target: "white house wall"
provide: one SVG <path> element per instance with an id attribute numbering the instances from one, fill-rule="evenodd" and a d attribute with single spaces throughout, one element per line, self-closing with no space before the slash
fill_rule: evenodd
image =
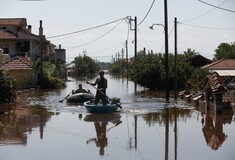
<path id="1" fill-rule="evenodd" d="M 235 70 L 211 70 L 211 72 L 216 72 L 221 76 L 235 76 Z"/>

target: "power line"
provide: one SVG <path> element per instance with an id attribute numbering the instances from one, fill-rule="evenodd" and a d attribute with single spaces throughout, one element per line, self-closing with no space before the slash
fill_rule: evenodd
<path id="1" fill-rule="evenodd" d="M 148 43 L 141 32 L 139 28 L 138 27 L 138 31 L 142 37 L 148 48 L 150 49 L 150 47 Z"/>
<path id="2" fill-rule="evenodd" d="M 204 29 L 208 29 L 219 30 L 235 30 L 234 28 L 229 28 L 231 29 L 227 28 L 221 28 L 207 27 L 203 26 L 193 25 L 185 23 L 179 22 L 179 24 L 187 25 L 188 26 L 200 28 Z"/>
<path id="3" fill-rule="evenodd" d="M 97 51 L 90 53 L 88 54 L 91 55 L 101 52 L 108 50 L 109 50 L 118 46 L 120 46 L 120 44 L 124 44 L 126 42 L 123 42 L 119 43 L 115 45 L 111 46 L 108 48 Z"/>
<path id="4" fill-rule="evenodd" d="M 79 48 L 79 47 L 87 45 L 96 41 L 105 36 L 112 31 L 122 23 L 124 21 L 122 21 L 119 23 L 110 30 L 99 37 L 98 37 L 95 39 L 90 41 L 83 44 L 72 47 L 68 48 L 70 49 Z M 124 19 L 123 18 L 123 20 L 124 20 Z"/>
<path id="5" fill-rule="evenodd" d="M 198 0 L 198 1 L 213 7 L 223 10 L 230 12 L 235 12 L 234 10 L 231 10 L 227 9 L 217 6 L 211 4 L 203 1 L 202 0 Z"/>
<path id="6" fill-rule="evenodd" d="M 216 9 L 217 8 L 214 8 L 210 10 L 201 15 L 198 16 L 187 20 L 181 21 L 183 22 L 187 22 L 192 21 L 196 19 L 200 18 L 208 14 Z M 226 2 L 227 1 L 229 0 L 226 0 L 224 1 L 217 6 L 220 6 Z"/>
<path id="7" fill-rule="evenodd" d="M 174 24 L 169 34 L 168 35 L 168 39 L 169 39 L 173 31 L 174 27 Z M 165 45 L 165 42 L 161 49 L 159 53 L 161 53 Z"/>
<path id="8" fill-rule="evenodd" d="M 138 26 L 144 22 L 144 21 L 147 17 L 152 8 L 154 3 L 155 3 L 155 0 L 153 0 L 153 1 L 148 11 L 143 19 L 137 26 Z"/>
<path id="9" fill-rule="evenodd" d="M 59 37 L 66 36 L 78 33 L 90 30 L 105 26 L 119 21 L 122 20 L 123 20 L 127 17 L 116 20 L 103 24 L 89 28 L 77 31 L 67 33 L 53 36 L 48 37 L 48 39 L 56 38 Z"/>

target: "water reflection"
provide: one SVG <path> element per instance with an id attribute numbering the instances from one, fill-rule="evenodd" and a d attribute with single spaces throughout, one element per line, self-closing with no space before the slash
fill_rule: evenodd
<path id="1" fill-rule="evenodd" d="M 86 115 L 86 118 L 85 116 L 84 121 L 90 122 L 94 122 L 94 126 L 96 131 L 96 136 L 95 138 L 91 138 L 86 141 L 87 145 L 88 144 L 91 142 L 95 142 L 96 146 L 99 147 L 99 154 L 103 156 L 105 152 L 104 148 L 107 147 L 108 143 L 107 132 L 108 132 L 113 128 L 117 126 L 122 123 L 121 118 L 122 117 L 118 114 L 88 114 L 90 115 Z M 109 122 L 111 122 L 113 125 L 109 128 L 107 128 Z"/>
<path id="2" fill-rule="evenodd" d="M 202 128 L 203 134 L 208 145 L 209 147 L 210 145 L 211 149 L 216 150 L 220 147 L 221 147 L 225 140 L 226 140 L 227 136 L 224 132 L 223 127 L 223 125 L 227 124 L 231 124 L 233 119 L 233 113 L 231 109 L 225 109 L 227 110 L 223 110 L 223 112 L 219 114 L 212 111 L 208 111 L 202 118 L 201 122 L 203 127 Z"/>
<path id="3" fill-rule="evenodd" d="M 168 160 L 169 158 L 169 149 L 170 145 L 169 141 L 170 133 L 170 126 L 174 126 L 173 133 L 174 131 L 174 158 L 175 160 L 177 159 L 178 147 L 178 134 L 177 123 L 179 119 L 186 119 L 191 117 L 193 113 L 193 112 L 191 109 L 187 108 L 165 107 L 167 108 L 162 109 L 162 111 L 154 113 L 149 113 L 142 116 L 142 117 L 147 123 L 149 127 L 151 127 L 155 124 L 157 123 L 162 126 L 162 125 L 165 126 L 165 160 Z"/>
<path id="4" fill-rule="evenodd" d="M 225 110 L 220 114 L 213 113 L 212 111 L 205 111 L 204 107 L 195 107 L 183 100 L 179 100 L 175 102 L 166 103 L 160 92 L 143 91 L 143 89 L 137 89 L 138 91 L 134 93 L 134 86 L 132 82 L 126 85 L 126 81 L 120 80 L 107 75 L 109 82 L 108 96 L 121 97 L 123 111 L 116 115 L 104 115 L 88 114 L 83 106 L 73 104 L 61 103 L 58 101 L 62 99 L 77 86 L 78 82 L 68 82 L 66 89 L 60 91 L 54 90 L 47 91 L 41 90 L 31 90 L 20 95 L 16 105 L 0 105 L 0 159 L 10 160 L 13 159 L 55 159 L 59 160 L 66 159 L 118 159 L 128 159 L 132 160 L 145 159 L 163 159 L 167 160 L 178 159 L 182 160 L 195 159 L 205 159 L 205 157 L 210 157 L 210 159 L 234 159 L 233 148 L 235 142 L 233 135 L 235 130 L 234 119 L 235 106 L 233 110 Z M 84 84 L 85 88 L 95 92 L 89 85 Z M 62 113 L 57 116 L 51 116 L 58 112 Z"/>
<path id="5" fill-rule="evenodd" d="M 31 133 L 33 129 L 39 127 L 40 134 L 40 138 L 43 139 L 43 130 L 45 126 L 47 121 L 50 120 L 51 116 L 55 113 L 50 112 L 43 107 L 39 105 L 31 106 L 26 106 L 24 97 L 19 96 L 19 99 L 17 104 L 5 105 L 1 104 L 0 109 L 2 114 L 0 116 L 0 144 L 2 145 L 6 145 L 19 144 L 26 145 L 27 143 L 27 134 Z"/>

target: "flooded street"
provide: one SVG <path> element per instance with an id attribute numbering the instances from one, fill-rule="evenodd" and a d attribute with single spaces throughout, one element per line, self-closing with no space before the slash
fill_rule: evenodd
<path id="1" fill-rule="evenodd" d="M 122 111 L 114 114 L 99 115 L 95 114 L 88 114 L 83 106 L 75 104 L 67 104 L 65 99 L 61 104 L 60 101 L 74 89 L 76 89 L 79 83 L 83 83 L 83 88 L 88 89 L 95 95 L 95 89 L 83 81 L 72 79 L 67 84 L 67 89 L 50 91 L 32 90 L 26 90 L 18 93 L 18 100 L 17 104 L 11 105 L 1 105 L 0 124 L 0 160 L 47 160 L 51 159 L 60 160 L 75 160 L 79 159 L 86 160 L 102 159 L 115 160 L 152 160 L 156 159 L 161 160 L 231 160 L 235 158 L 234 148 L 235 144 L 235 121 L 234 110 L 230 109 L 226 109 L 220 115 L 209 111 L 205 111 L 202 107 L 195 107 L 185 101 L 180 99 L 176 102 L 172 100 L 166 105 L 163 93 L 154 93 L 144 92 L 144 88 L 137 86 L 136 89 L 134 84 L 126 79 L 105 75 L 108 80 L 108 86 L 107 95 L 110 97 L 116 97 L 121 98 Z"/>

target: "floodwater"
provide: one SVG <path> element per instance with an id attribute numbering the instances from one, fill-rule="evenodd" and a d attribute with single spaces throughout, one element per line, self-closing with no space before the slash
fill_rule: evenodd
<path id="1" fill-rule="evenodd" d="M 129 80 L 106 75 L 108 82 L 108 88 L 107 95 L 110 97 L 117 97 L 121 98 L 123 110 L 115 114 L 98 115 L 94 114 L 88 114 L 83 106 L 74 104 L 67 104 L 65 99 L 62 103 L 58 102 L 71 92 L 71 90 L 76 88 L 79 83 L 83 83 L 83 87 L 88 89 L 95 94 L 95 89 L 81 81 L 73 79 L 67 83 L 67 89 L 50 91 L 32 90 L 25 90 L 18 93 L 18 99 L 17 104 L 0 106 L 0 160 L 68 160 L 93 160 L 97 159 L 118 160 L 199 160 L 234 160 L 235 156 L 234 148 L 235 144 L 235 122 L 234 109 L 225 109 L 221 114 L 217 114 L 211 111 L 205 111 L 203 107 L 195 107 L 191 104 L 185 101 L 180 99 L 176 102 L 170 99 L 170 103 L 165 103 L 164 95 L 160 93 L 153 93 L 145 92 L 143 88 L 136 86 Z"/>

